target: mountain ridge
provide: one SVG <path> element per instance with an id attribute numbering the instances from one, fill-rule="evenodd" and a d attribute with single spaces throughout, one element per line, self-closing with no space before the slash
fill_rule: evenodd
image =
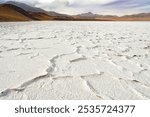
<path id="1" fill-rule="evenodd" d="M 47 20 L 63 20 L 70 21 L 150 21 L 150 13 L 142 13 L 130 15 L 119 16 L 113 15 L 105 15 L 95 14 L 91 12 L 79 14 L 77 15 L 71 15 L 63 14 L 52 11 L 46 11 L 40 8 L 33 7 L 28 5 L 24 3 L 16 2 L 9 1 L 9 2 L 4 3 L 0 4 L 0 21 L 32 21 L 36 20 L 40 21 Z"/>
<path id="2" fill-rule="evenodd" d="M 34 7 L 31 6 L 24 3 L 13 1 L 9 1 L 4 3 L 5 4 L 11 4 L 21 8 L 26 11 L 33 12 L 40 12 L 45 13 L 46 11 L 40 8 Z"/>
<path id="3" fill-rule="evenodd" d="M 106 15 L 94 14 L 91 12 L 87 12 L 89 13 L 84 13 L 76 15 L 74 16 L 85 18 L 108 18 L 109 17 L 110 18 L 117 17 L 119 16 L 113 15 Z"/>
<path id="4" fill-rule="evenodd" d="M 40 20 L 52 20 L 55 18 L 53 17 L 48 15 L 44 13 L 40 13 L 39 11 L 39 13 L 35 12 L 28 12 L 21 8 L 17 6 L 10 4 L 0 4 L 0 21 L 31 21 L 35 20 L 39 21 Z"/>

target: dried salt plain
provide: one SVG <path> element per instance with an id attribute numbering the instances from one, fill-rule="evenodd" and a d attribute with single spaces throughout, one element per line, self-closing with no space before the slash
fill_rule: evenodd
<path id="1" fill-rule="evenodd" d="M 150 99 L 150 22 L 66 22 L 53 21 L 49 22 L 34 22 L 0 23 L 0 100 L 15 99 L 23 100 L 56 99 L 84 99 L 98 100 L 104 99 L 117 100 L 136 99 L 141 100 Z"/>

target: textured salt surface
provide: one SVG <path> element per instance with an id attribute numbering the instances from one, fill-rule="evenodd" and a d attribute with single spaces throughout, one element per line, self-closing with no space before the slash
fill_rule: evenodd
<path id="1" fill-rule="evenodd" d="M 56 21 L 52 22 L 44 22 L 0 23 L 0 99 L 77 99 L 146 99 L 150 99 L 150 31 L 149 33 L 150 26 L 150 22 L 63 22 Z"/>

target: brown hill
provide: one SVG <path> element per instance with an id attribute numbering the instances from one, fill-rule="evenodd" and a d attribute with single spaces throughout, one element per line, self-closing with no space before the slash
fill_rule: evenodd
<path id="1" fill-rule="evenodd" d="M 46 11 L 40 8 L 34 7 L 31 6 L 21 2 L 13 1 L 7 1 L 9 2 L 5 2 L 5 4 L 11 4 L 23 9 L 23 10 L 31 12 L 40 12 L 45 13 Z"/>
<path id="2" fill-rule="evenodd" d="M 150 21 L 150 13 L 138 13 L 140 14 L 127 15 L 120 17 L 119 16 L 119 20 L 123 20 L 132 21 Z"/>
<path id="3" fill-rule="evenodd" d="M 0 21 L 25 21 L 40 20 L 50 20 L 54 19 L 54 18 L 50 16 L 45 13 L 31 12 L 26 11 L 21 8 L 11 4 L 1 4 L 0 7 Z"/>
<path id="4" fill-rule="evenodd" d="M 43 20 L 41 21 L 46 20 L 54 20 L 56 18 L 53 16 L 51 16 L 45 13 L 37 12 L 29 12 L 29 14 L 33 17 L 35 18 L 33 19 L 39 20 Z"/>
<path id="5" fill-rule="evenodd" d="M 80 21 L 85 20 L 87 20 L 90 21 L 88 20 L 92 21 L 90 20 L 95 21 L 150 21 L 150 13 L 142 13 L 130 15 L 121 16 L 121 17 L 113 15 L 104 15 L 94 14 L 90 12 L 86 13 L 85 13 L 74 16 L 74 19 L 77 20 L 82 20 Z"/>
<path id="6" fill-rule="evenodd" d="M 120 18 L 115 18 L 112 20 L 119 21 L 150 21 L 150 17 L 138 17 L 140 18 L 134 17 L 118 17 Z"/>
<path id="7" fill-rule="evenodd" d="M 16 6 L 9 4 L 1 4 L 0 7 L 0 21 L 29 21 L 33 19 L 35 18 L 33 18 L 24 10 Z"/>

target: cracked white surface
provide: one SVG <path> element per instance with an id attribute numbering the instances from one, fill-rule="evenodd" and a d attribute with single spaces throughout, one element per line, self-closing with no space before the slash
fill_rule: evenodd
<path id="1" fill-rule="evenodd" d="M 52 21 L 50 22 L 32 22 L 4 23 L 0 23 L 0 99 L 48 99 L 46 100 L 55 99 L 116 99 L 150 99 L 150 34 L 149 30 L 150 26 L 150 22 L 66 22 Z"/>

